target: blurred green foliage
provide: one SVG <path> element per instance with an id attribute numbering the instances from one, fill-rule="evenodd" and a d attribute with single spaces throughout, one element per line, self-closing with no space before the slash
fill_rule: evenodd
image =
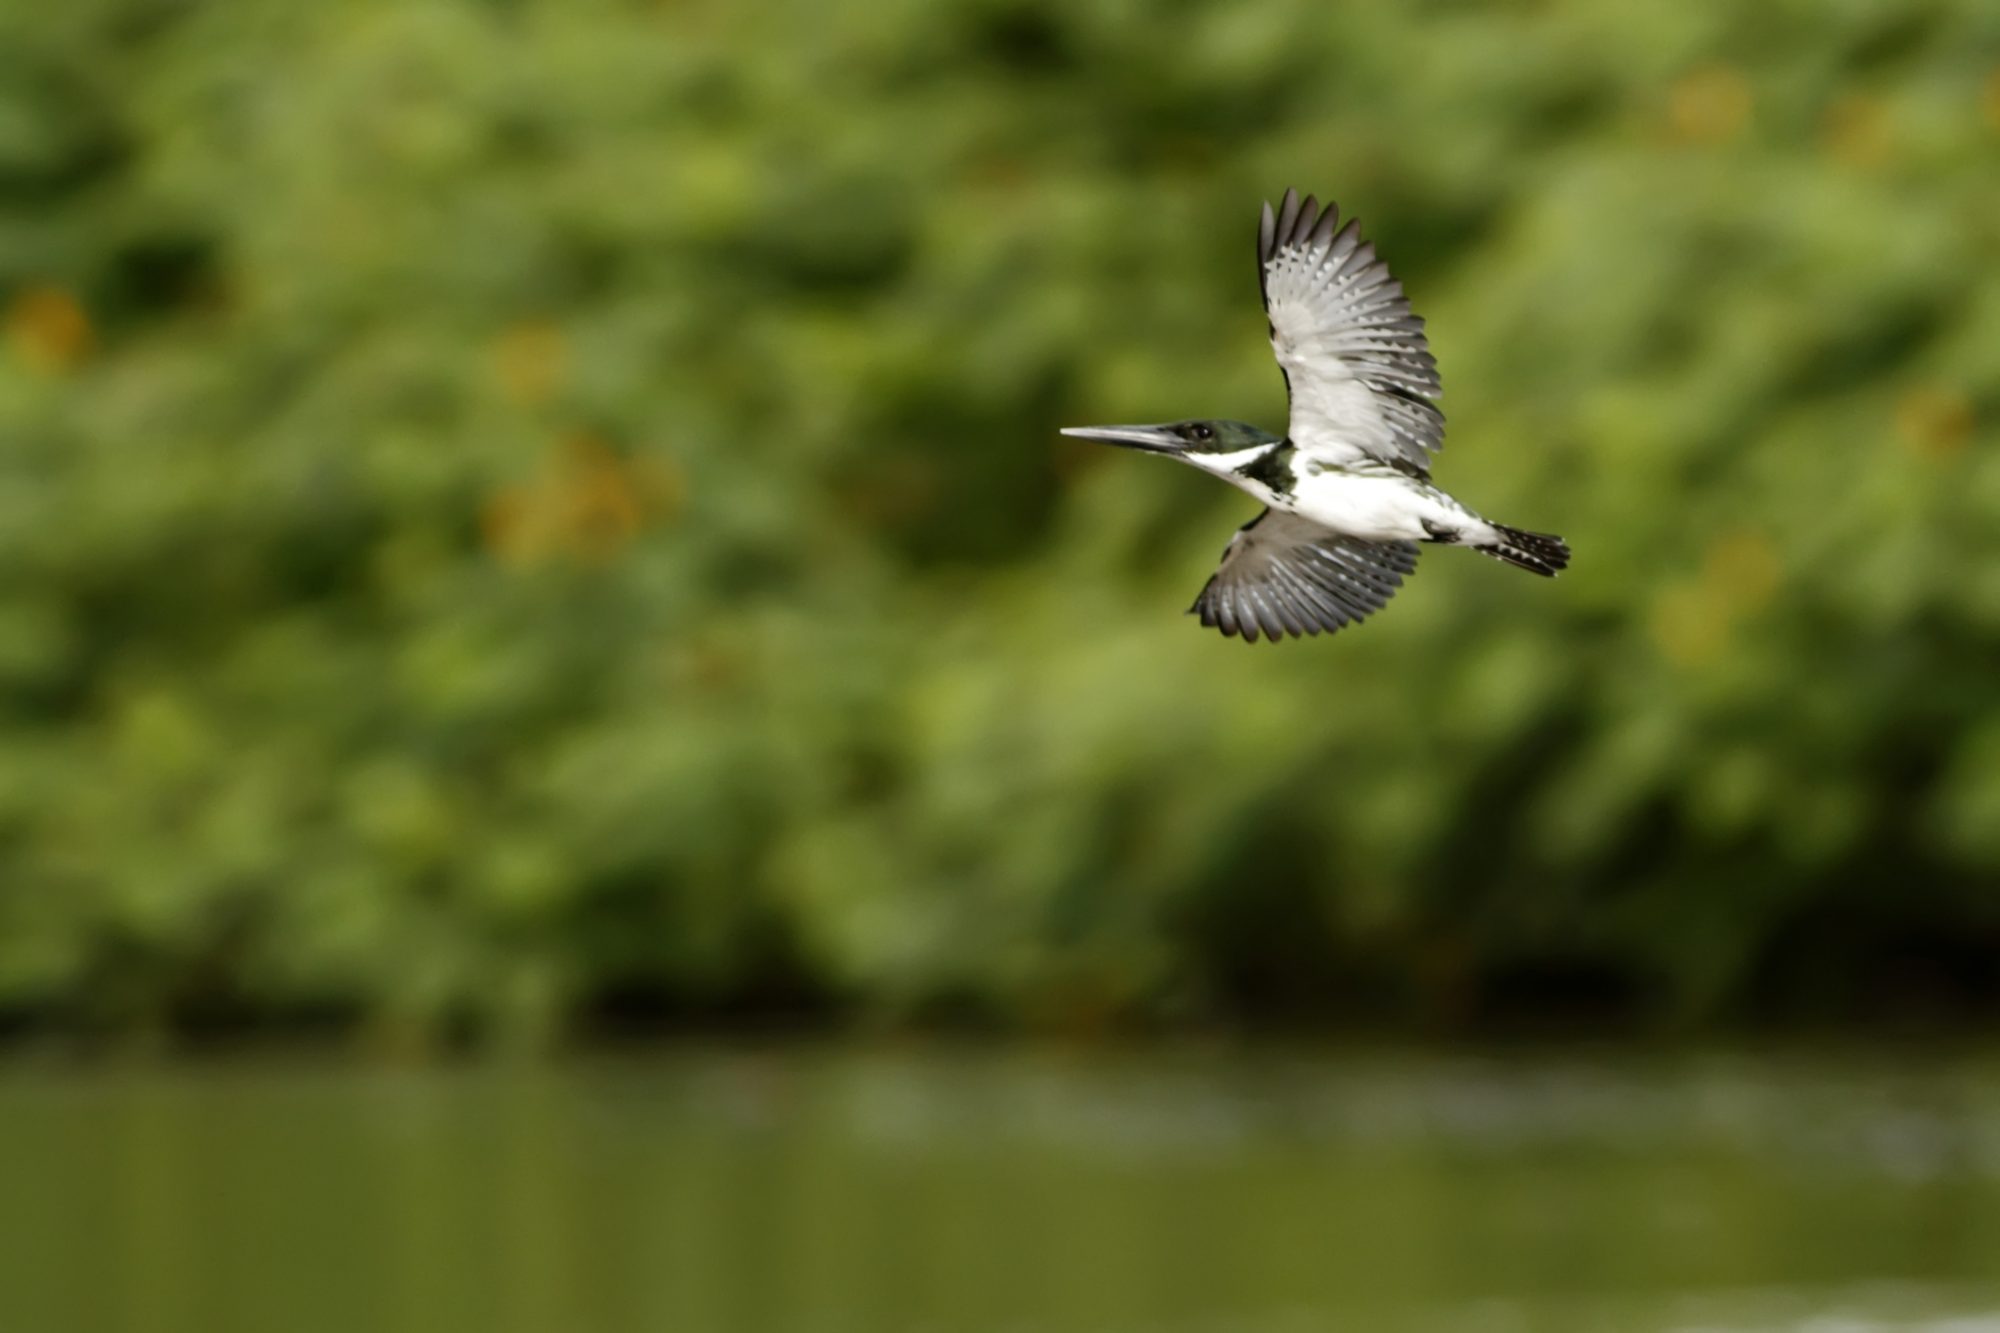
<path id="1" fill-rule="evenodd" d="M 418 1038 L 462 1025 L 544 1034 L 582 1016 L 786 1009 L 1084 1026 L 1298 1015 L 1481 1019 L 1535 996 L 1594 1018 L 1868 1013 L 1909 994 L 1962 1001 L 2000 937 L 2000 164 L 2000 9 L 1990 4 L 1325 4 L 779 3 L 75 0 L 0 9 L 0 1006 L 19 1020 L 148 1027 L 246 1018 L 325 1019 Z M 1190 472 L 1055 437 L 1058 424 L 1224 414 L 1279 425 L 1284 411 L 1252 279 L 1255 208 L 1291 184 L 1357 211 L 1431 322 L 1453 424 L 1439 479 L 1486 510 L 1573 541 L 1574 572 L 1552 585 L 1455 553 L 1432 553 L 1388 614 L 1332 640 L 1247 648 L 1180 617 L 1249 502 Z"/>

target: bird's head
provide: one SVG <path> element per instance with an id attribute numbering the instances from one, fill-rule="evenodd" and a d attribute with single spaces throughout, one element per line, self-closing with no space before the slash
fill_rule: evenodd
<path id="1" fill-rule="evenodd" d="M 1282 439 L 1247 423 L 1224 420 L 1193 420 L 1157 425 L 1129 425 L 1062 428 L 1062 434 L 1176 457 L 1207 470 L 1219 472 L 1233 469 L 1282 444 Z"/>

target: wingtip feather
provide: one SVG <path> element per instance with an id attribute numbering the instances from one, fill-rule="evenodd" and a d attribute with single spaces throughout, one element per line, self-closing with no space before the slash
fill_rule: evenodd
<path id="1" fill-rule="evenodd" d="M 1295 189 L 1288 188 L 1281 202 L 1276 225 L 1276 235 L 1282 243 L 1289 243 L 1300 209 L 1300 200 Z"/>
<path id="2" fill-rule="evenodd" d="M 1329 247 L 1335 234 L 1335 229 L 1339 219 L 1338 205 L 1330 199 L 1313 226 L 1309 236 L 1311 247 L 1315 250 L 1321 250 Z"/>

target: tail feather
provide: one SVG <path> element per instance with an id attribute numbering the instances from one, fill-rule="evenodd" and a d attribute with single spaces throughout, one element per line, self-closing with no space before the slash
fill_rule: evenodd
<path id="1" fill-rule="evenodd" d="M 1526 531 L 1498 524 L 1490 524 L 1497 538 L 1494 542 L 1479 545 L 1475 548 L 1496 559 L 1546 577 L 1553 577 L 1569 563 L 1570 553 L 1567 543 L 1558 536 Z"/>

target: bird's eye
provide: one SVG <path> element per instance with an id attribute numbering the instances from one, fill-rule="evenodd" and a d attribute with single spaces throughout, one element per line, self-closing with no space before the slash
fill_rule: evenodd
<path id="1" fill-rule="evenodd" d="M 1214 433 L 1212 428 L 1203 422 L 1193 425 L 1190 432 L 1195 439 L 1205 441 L 1211 439 Z"/>

